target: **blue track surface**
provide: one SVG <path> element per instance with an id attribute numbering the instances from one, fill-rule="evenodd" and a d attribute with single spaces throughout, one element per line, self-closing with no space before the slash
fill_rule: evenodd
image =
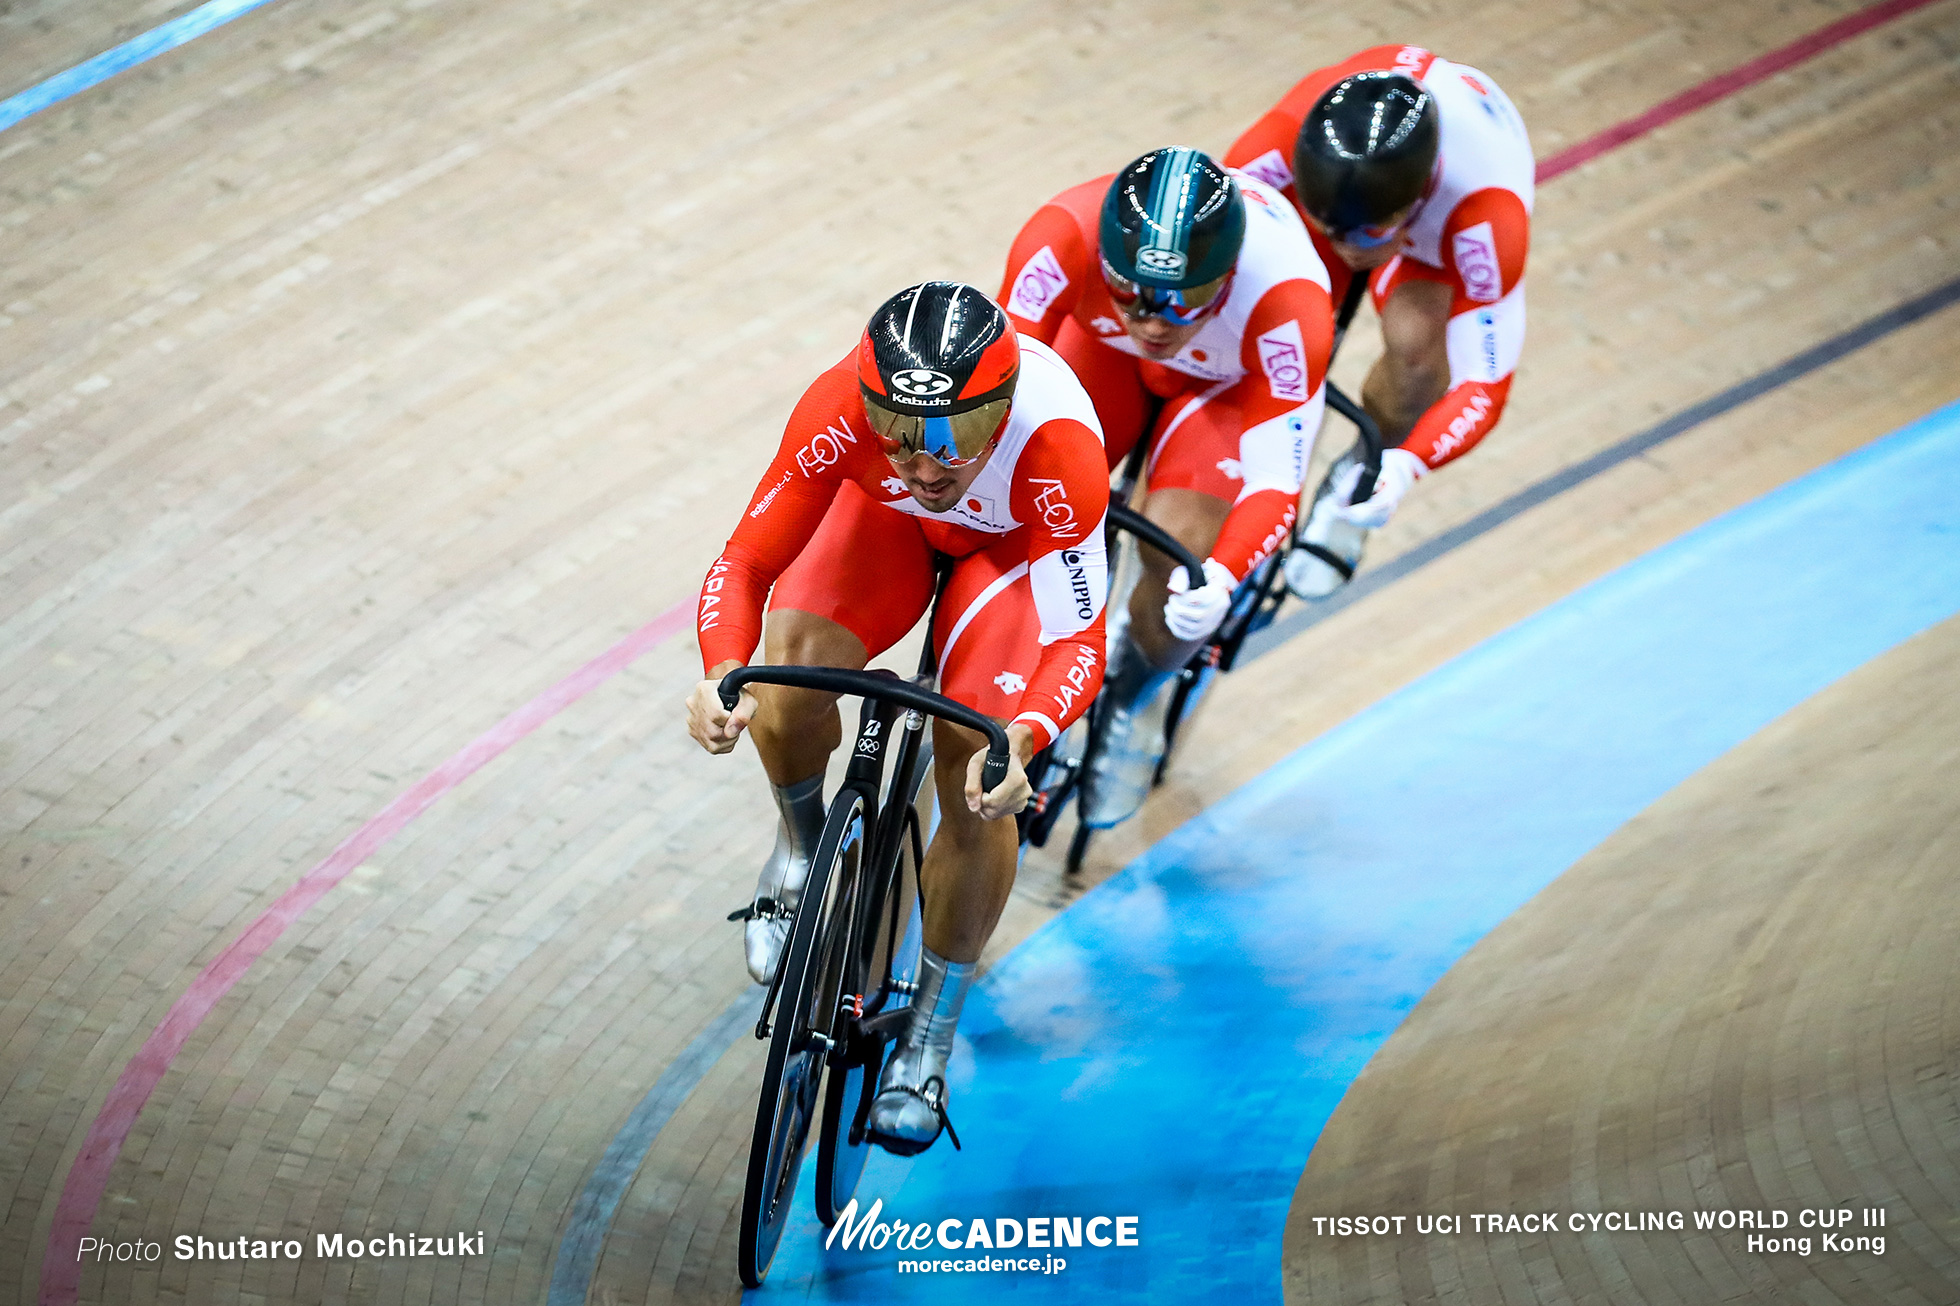
<path id="1" fill-rule="evenodd" d="M 1138 1215 L 1140 1247 L 1067 1248 L 1064 1274 L 897 1273 L 898 1251 L 825 1251 L 806 1188 L 761 1298 L 957 1302 L 1018 1293 L 1049 1301 L 1280 1301 L 1280 1241 L 1292 1193 L 1313 1142 L 1353 1078 L 1421 996 L 1473 943 L 1613 831 L 1689 775 L 1859 665 L 1960 610 L 1960 405 L 1955 405 L 1682 538 L 1482 645 L 1316 741 L 1188 825 L 1052 922 L 997 967 L 970 1003 L 954 1065 L 953 1114 L 968 1150 L 942 1143 L 913 1163 L 876 1156 L 858 1191 L 908 1220 Z"/>
<path id="2" fill-rule="evenodd" d="M 209 0 L 205 4 L 36 85 L 0 101 L 0 131 L 154 57 L 182 45 L 266 3 L 271 0 Z"/>

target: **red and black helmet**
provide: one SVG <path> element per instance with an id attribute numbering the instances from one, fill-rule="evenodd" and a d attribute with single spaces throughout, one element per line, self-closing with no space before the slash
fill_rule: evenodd
<path id="1" fill-rule="evenodd" d="M 949 466 L 959 466 L 984 454 L 1005 427 L 1018 375 L 1019 343 L 1002 309 L 980 289 L 961 283 L 936 280 L 907 288 L 890 298 L 871 316 L 857 350 L 857 371 L 869 423 L 889 456 L 903 460 L 922 452 Z"/>

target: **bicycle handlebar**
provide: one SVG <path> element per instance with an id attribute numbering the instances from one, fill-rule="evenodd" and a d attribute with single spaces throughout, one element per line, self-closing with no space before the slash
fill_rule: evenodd
<path id="1" fill-rule="evenodd" d="M 1160 526 L 1124 505 L 1113 502 L 1109 505 L 1108 513 L 1111 524 L 1150 544 L 1186 568 L 1188 582 L 1193 589 L 1206 583 L 1201 560 L 1179 541 Z"/>
<path id="2" fill-rule="evenodd" d="M 1384 442 L 1379 426 L 1365 410 L 1330 381 L 1325 384 L 1327 404 L 1357 427 L 1366 454 L 1362 473 L 1348 502 L 1359 504 L 1373 496 L 1382 461 Z"/>
<path id="3" fill-rule="evenodd" d="M 983 793 L 997 788 L 1006 778 L 1008 767 L 1008 742 L 1004 728 L 994 719 L 942 695 L 923 689 L 888 672 L 809 666 L 764 666 L 743 666 L 728 673 L 719 683 L 719 695 L 725 709 L 734 709 L 743 686 L 754 683 L 772 684 L 853 695 L 895 703 L 985 734 L 989 745 L 982 777 Z"/>

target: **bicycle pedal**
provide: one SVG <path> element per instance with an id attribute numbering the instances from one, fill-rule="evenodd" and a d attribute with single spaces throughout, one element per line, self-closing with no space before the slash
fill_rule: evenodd
<path id="1" fill-rule="evenodd" d="M 795 911 L 779 900 L 769 897 L 761 897 L 729 913 L 725 919 L 732 922 L 756 919 L 787 919 L 793 917 Z"/>

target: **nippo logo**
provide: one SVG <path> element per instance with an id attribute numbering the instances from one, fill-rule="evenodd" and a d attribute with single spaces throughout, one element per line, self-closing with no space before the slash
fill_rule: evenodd
<path id="1" fill-rule="evenodd" d="M 1493 228 L 1489 221 L 1484 221 L 1456 234 L 1453 240 L 1453 257 L 1467 296 L 1476 301 L 1488 303 L 1501 299 L 1501 274 L 1495 249 Z"/>
<path id="2" fill-rule="evenodd" d="M 953 387 L 954 381 L 950 376 L 934 370 L 921 368 L 909 368 L 892 373 L 891 380 L 892 389 L 908 396 L 922 397 L 942 394 Z"/>
<path id="3" fill-rule="evenodd" d="M 1186 256 L 1181 252 L 1156 248 L 1143 248 L 1138 251 L 1136 262 L 1140 269 L 1166 275 L 1182 274 L 1187 264 Z"/>

